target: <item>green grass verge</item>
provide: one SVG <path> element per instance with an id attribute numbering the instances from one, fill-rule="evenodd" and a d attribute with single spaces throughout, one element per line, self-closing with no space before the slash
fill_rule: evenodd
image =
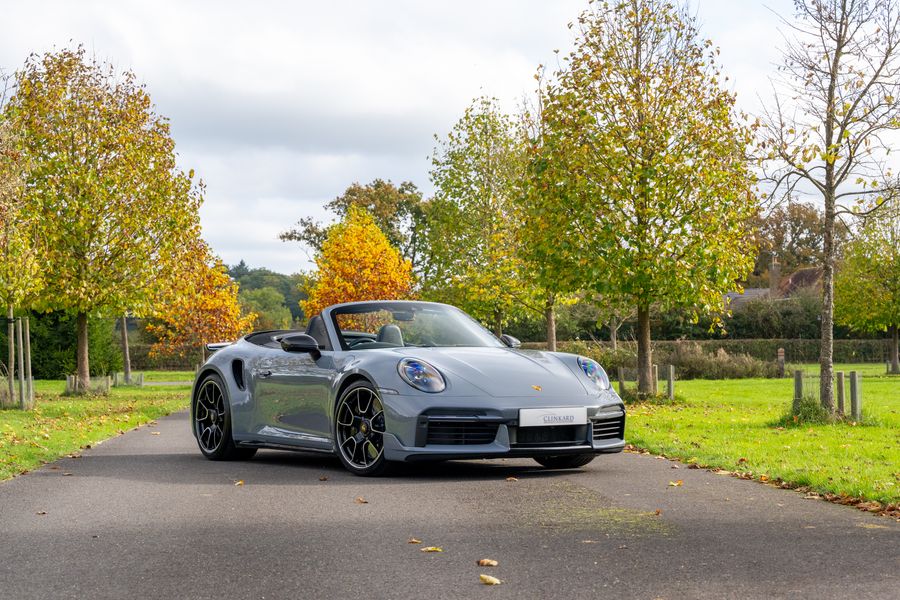
<path id="1" fill-rule="evenodd" d="M 189 407 L 190 386 L 143 388 L 114 388 L 108 397 L 63 397 L 64 381 L 35 381 L 36 409 L 32 411 L 0 410 L 0 480 L 9 478 L 71 453 L 168 414 Z"/>
<path id="2" fill-rule="evenodd" d="M 714 381 L 700 380 L 676 382 L 676 392 L 681 401 L 675 404 L 638 404 L 630 406 L 626 436 L 631 444 L 655 453 L 707 466 L 774 480 L 779 479 L 794 486 L 805 486 L 817 492 L 844 495 L 890 504 L 900 502 L 900 378 L 885 376 L 881 367 L 881 375 L 865 374 L 861 385 L 865 425 L 836 423 L 779 427 L 778 422 L 790 408 L 793 389 L 791 379 L 773 380 L 758 379 Z"/>

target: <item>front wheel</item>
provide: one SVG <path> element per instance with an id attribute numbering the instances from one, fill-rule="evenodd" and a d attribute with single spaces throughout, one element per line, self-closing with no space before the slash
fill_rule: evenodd
<path id="1" fill-rule="evenodd" d="M 343 465 L 352 473 L 363 476 L 376 476 L 384 473 L 387 467 L 387 461 L 384 456 L 384 444 L 385 420 L 383 404 L 374 387 L 368 381 L 361 381 L 352 384 L 343 392 L 338 401 L 335 416 L 335 439 L 339 457 Z"/>
<path id="2" fill-rule="evenodd" d="M 211 374 L 202 381 L 193 402 L 192 415 L 194 434 L 203 455 L 210 460 L 242 460 L 251 458 L 256 452 L 256 448 L 240 448 L 235 445 L 232 437 L 230 407 L 225 385 L 221 378 L 215 374 Z"/>
<path id="3" fill-rule="evenodd" d="M 551 469 L 569 469 L 578 468 L 587 465 L 595 458 L 595 454 L 575 454 L 573 455 L 563 455 L 535 457 L 534 460 L 544 467 Z"/>

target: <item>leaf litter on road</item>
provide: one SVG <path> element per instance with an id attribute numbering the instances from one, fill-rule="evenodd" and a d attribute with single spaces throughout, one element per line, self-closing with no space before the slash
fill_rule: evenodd
<path id="1" fill-rule="evenodd" d="M 490 575 L 484 574 L 480 574 L 479 577 L 480 582 L 485 585 L 499 585 L 503 582 L 499 579 Z"/>

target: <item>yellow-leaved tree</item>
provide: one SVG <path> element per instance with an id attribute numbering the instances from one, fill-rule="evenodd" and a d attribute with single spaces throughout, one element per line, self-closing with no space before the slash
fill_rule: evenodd
<path id="1" fill-rule="evenodd" d="M 393 247 L 366 210 L 351 206 L 344 219 L 330 229 L 321 250 L 316 257 L 317 273 L 313 279 L 314 283 L 308 290 L 308 298 L 300 303 L 306 316 L 313 316 L 329 305 L 343 302 L 388 299 L 402 299 L 410 297 L 412 288 L 411 263 L 403 259 L 397 249 Z"/>
<path id="2" fill-rule="evenodd" d="M 252 313 L 243 315 L 238 300 L 238 285 L 229 277 L 221 260 L 213 254 L 205 243 L 198 237 L 193 240 L 192 249 L 184 254 L 173 275 L 174 284 L 163 286 L 158 291 L 159 297 L 153 314 L 145 329 L 158 339 L 151 349 L 151 355 L 182 356 L 199 355 L 205 343 L 235 340 L 252 329 L 257 316 Z"/>

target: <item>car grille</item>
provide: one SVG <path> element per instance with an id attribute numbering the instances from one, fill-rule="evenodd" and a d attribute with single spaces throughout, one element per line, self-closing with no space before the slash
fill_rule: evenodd
<path id="1" fill-rule="evenodd" d="M 615 416 L 596 417 L 591 419 L 594 440 L 624 439 L 625 414 L 623 413 Z"/>
<path id="2" fill-rule="evenodd" d="M 585 444 L 585 431 L 584 426 L 572 425 L 560 426 L 519 427 L 516 432 L 516 441 L 514 446 L 519 447 L 565 445 L 572 445 Z"/>
<path id="3" fill-rule="evenodd" d="M 474 421 L 464 421 L 454 420 L 450 421 L 428 420 L 426 444 L 431 445 L 466 445 L 489 444 L 495 440 L 499 425 L 498 423 Z"/>

